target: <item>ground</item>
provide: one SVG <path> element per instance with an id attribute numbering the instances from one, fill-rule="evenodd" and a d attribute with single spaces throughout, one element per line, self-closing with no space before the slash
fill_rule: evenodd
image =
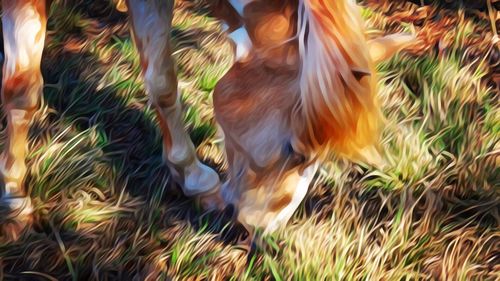
<path id="1" fill-rule="evenodd" d="M 202 212 L 172 184 L 161 158 L 161 138 L 154 112 L 148 104 L 140 76 L 138 58 L 129 34 L 125 15 L 115 11 L 107 1 L 55 1 L 50 10 L 49 31 L 42 67 L 45 83 L 43 103 L 35 118 L 30 135 L 27 185 L 34 204 L 34 224 L 16 242 L 0 243 L 0 279 L 51 280 L 127 280 L 131 279 L 240 280 L 500 280 L 500 165 L 499 48 L 495 6 L 468 7 L 459 5 L 421 6 L 424 1 L 363 1 L 363 14 L 372 37 L 399 31 L 417 33 L 420 41 L 409 50 L 379 65 L 379 94 L 386 120 L 381 144 L 387 164 L 383 169 L 333 158 L 321 168 L 307 197 L 288 225 L 264 240 L 262 246 L 249 255 L 235 243 L 242 230 L 227 220 L 223 214 Z M 177 1 L 173 32 L 187 125 L 200 157 L 224 174 L 224 164 L 213 118 L 211 95 L 216 82 L 231 65 L 231 48 L 217 21 L 206 15 L 206 9 L 196 1 Z"/>

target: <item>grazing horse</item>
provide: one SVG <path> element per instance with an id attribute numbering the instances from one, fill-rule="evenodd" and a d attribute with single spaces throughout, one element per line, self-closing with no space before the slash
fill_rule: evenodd
<path id="1" fill-rule="evenodd" d="M 214 93 L 215 117 L 223 131 L 228 165 L 228 180 L 221 186 L 217 172 L 200 162 L 196 156 L 194 146 L 184 129 L 170 38 L 170 33 L 174 0 L 116 0 L 119 10 L 128 10 L 134 42 L 139 53 L 145 87 L 157 114 L 163 136 L 164 158 L 174 178 L 187 196 L 200 196 L 207 207 L 220 207 L 231 204 L 235 207 L 237 220 L 251 232 L 258 227 L 269 233 L 287 222 L 305 195 L 319 163 L 331 151 L 353 158 L 358 156 L 377 139 L 380 116 L 376 96 L 376 79 L 374 63 L 387 57 L 407 44 L 410 38 L 403 36 L 391 36 L 370 41 L 366 38 L 357 5 L 351 0 L 221 0 L 209 1 L 214 15 L 222 20 L 235 46 L 235 63 L 218 83 Z M 9 208 L 17 219 L 29 214 L 31 205 L 23 187 L 26 170 L 27 135 L 33 113 L 37 110 L 43 86 L 40 66 L 46 30 L 46 4 L 44 0 L 3 0 L 3 28 L 5 56 L 2 82 L 2 101 L 7 120 L 7 140 L 0 158 L 1 184 L 0 188 L 2 205 Z"/>
<path id="2" fill-rule="evenodd" d="M 354 159 L 366 159 L 377 150 L 371 149 L 377 140 L 381 116 L 376 97 L 376 77 L 374 64 L 390 56 L 413 41 L 412 35 L 393 35 L 367 41 L 358 6 L 351 0 L 289 0 L 279 1 L 257 0 L 236 0 L 230 1 L 239 14 L 243 24 L 241 30 L 234 31 L 232 36 L 237 44 L 237 61 L 216 86 L 214 94 L 215 116 L 224 133 L 229 177 L 220 190 L 226 204 L 233 204 L 237 212 L 237 219 L 252 233 L 257 227 L 269 234 L 288 221 L 304 197 L 320 162 L 332 152 Z"/>

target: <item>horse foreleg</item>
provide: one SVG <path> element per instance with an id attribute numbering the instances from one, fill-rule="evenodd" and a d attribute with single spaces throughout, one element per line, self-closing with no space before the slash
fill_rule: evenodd
<path id="1" fill-rule="evenodd" d="M 3 67 L 3 77 L 1 93 L 4 113 L 7 117 L 6 140 L 0 159 L 0 171 L 1 175 L 0 186 L 3 208 L 7 207 L 13 216 L 17 219 L 21 219 L 22 215 L 30 212 L 29 200 L 26 196 L 26 191 L 23 186 L 26 172 L 25 156 L 26 158 L 29 126 L 34 113 L 37 109 L 43 88 L 43 80 L 40 69 L 41 58 L 44 44 L 46 28 L 46 12 L 45 0 L 20 0 L 16 1 L 2 0 L 3 12 L 2 20 L 4 40 L 5 61 Z"/>
<path id="2" fill-rule="evenodd" d="M 185 194 L 189 196 L 205 193 L 215 190 L 219 185 L 219 179 L 217 173 L 197 159 L 194 146 L 184 128 L 181 104 L 180 103 L 174 61 L 172 57 L 172 48 L 170 42 L 170 34 L 173 11 L 173 1 L 145 0 L 128 0 L 128 6 L 134 40 L 139 52 L 146 90 L 156 110 L 163 136 L 164 150 L 164 157 L 175 179 L 181 186 Z"/>

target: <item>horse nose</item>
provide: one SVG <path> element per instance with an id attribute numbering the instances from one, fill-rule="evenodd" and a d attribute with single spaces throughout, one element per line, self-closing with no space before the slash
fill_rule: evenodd
<path id="1" fill-rule="evenodd" d="M 223 213 L 224 217 L 231 219 L 232 219 L 236 217 L 236 208 L 233 203 L 230 203 L 224 208 Z"/>

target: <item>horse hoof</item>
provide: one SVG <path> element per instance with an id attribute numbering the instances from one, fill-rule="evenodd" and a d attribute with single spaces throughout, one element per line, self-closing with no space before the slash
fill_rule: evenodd
<path id="1" fill-rule="evenodd" d="M 215 192 L 220 184 L 219 176 L 213 169 L 197 160 L 193 164 L 185 168 L 185 179 L 184 183 L 183 190 L 186 196 L 194 196 L 206 193 L 206 194 Z"/>
<path id="2" fill-rule="evenodd" d="M 18 240 L 24 230 L 28 228 L 32 223 L 32 208 L 31 201 L 29 197 L 16 197 L 12 198 L 0 198 L 0 242 L 4 243 L 11 242 Z"/>

